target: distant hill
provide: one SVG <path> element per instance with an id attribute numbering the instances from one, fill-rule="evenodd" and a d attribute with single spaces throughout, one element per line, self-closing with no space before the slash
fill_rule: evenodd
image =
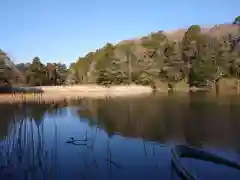
<path id="1" fill-rule="evenodd" d="M 88 53 L 85 57 L 81 57 L 74 63 L 70 67 L 79 81 L 83 83 L 116 84 L 122 84 L 131 83 L 151 85 L 154 87 L 173 86 L 181 85 L 188 86 L 207 86 L 218 81 L 222 77 L 230 78 L 233 77 L 237 78 L 240 74 L 240 25 L 236 18 L 233 24 L 222 24 L 211 27 L 203 28 L 197 25 L 193 25 L 187 29 L 179 29 L 175 31 L 167 32 L 162 31 L 151 33 L 146 36 L 128 40 L 124 40 L 115 45 L 109 43 L 97 51 Z"/>
<path id="2" fill-rule="evenodd" d="M 52 85 L 56 85 L 80 83 L 90 83 L 106 85 L 117 84 L 135 84 L 150 85 L 154 88 L 167 89 L 171 88 L 176 89 L 180 88 L 185 89 L 189 89 L 189 87 L 218 87 L 221 82 L 227 84 L 231 81 L 232 87 L 240 87 L 240 16 L 237 16 L 231 24 L 221 24 L 210 27 L 201 27 L 198 25 L 193 25 L 186 29 L 177 29 L 174 31 L 166 32 L 162 31 L 154 32 L 142 37 L 137 37 L 133 39 L 124 40 L 114 45 L 109 43 L 94 52 L 90 52 L 84 57 L 80 57 L 68 68 L 63 63 L 49 63 L 43 64 L 38 56 L 34 57 L 32 63 L 21 63 L 15 66 L 4 52 L 0 50 L 0 71 L 2 67 L 4 73 L 0 75 L 1 81 L 7 80 L 11 81 L 17 78 L 24 79 L 25 84 L 32 86 Z"/>

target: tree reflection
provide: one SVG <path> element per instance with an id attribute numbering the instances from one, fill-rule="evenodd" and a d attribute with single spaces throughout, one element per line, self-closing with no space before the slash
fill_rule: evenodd
<path id="1" fill-rule="evenodd" d="M 161 103 L 159 103 L 159 99 L 154 98 L 144 99 L 139 98 L 131 99 L 123 99 L 125 98 L 102 100 L 88 100 L 94 102 L 95 106 L 89 107 L 87 102 L 81 102 L 79 110 L 77 112 L 80 117 L 88 118 L 89 124 L 95 124 L 99 122 L 101 128 L 102 128 L 110 135 L 116 134 L 120 134 L 124 136 L 137 137 L 144 137 L 145 139 L 164 142 L 167 132 L 166 119 L 170 118 L 169 115 L 173 113 L 170 109 L 166 109 L 166 106 L 169 102 L 163 98 Z M 169 119 L 172 123 L 168 126 L 174 125 L 174 122 L 177 119 Z M 178 118 L 182 117 L 180 113 L 175 111 L 175 113 L 179 113 Z"/>
<path id="2" fill-rule="evenodd" d="M 100 127 L 106 131 L 106 133 L 110 135 L 119 134 L 123 136 L 130 137 L 141 138 L 145 140 L 164 143 L 173 141 L 178 144 L 187 144 L 199 147 L 206 143 L 218 145 L 223 142 L 228 146 L 229 144 L 233 142 L 233 131 L 237 133 L 240 130 L 234 124 L 238 125 L 238 116 L 240 112 L 240 106 L 235 104 L 234 107 L 238 109 L 232 113 L 228 110 L 230 106 L 229 102 L 226 102 L 221 99 L 217 99 L 208 95 L 210 94 L 198 93 L 187 95 L 171 95 L 171 97 L 165 96 L 142 98 L 124 98 L 100 100 L 86 100 L 79 102 L 79 109 L 77 112 L 80 118 L 84 117 L 92 125 L 99 123 Z M 215 135 L 217 130 L 223 132 L 221 135 L 225 137 L 217 139 Z M 229 121 L 230 116 L 235 120 Z M 234 146 L 238 145 L 235 142 Z M 234 127 L 234 128 L 229 129 L 227 128 Z"/>

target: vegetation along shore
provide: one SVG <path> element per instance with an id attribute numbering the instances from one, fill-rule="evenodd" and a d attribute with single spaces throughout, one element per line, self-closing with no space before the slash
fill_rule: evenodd
<path id="1" fill-rule="evenodd" d="M 94 52 L 90 52 L 84 57 L 80 57 L 68 67 L 62 63 L 51 63 L 43 64 L 39 57 L 34 57 L 32 63 L 26 63 L 14 64 L 8 54 L 1 50 L 0 53 L 0 80 L 1 86 L 32 86 L 30 87 L 40 86 L 47 92 L 59 91 L 63 87 L 73 93 L 78 88 L 79 91 L 90 92 L 94 85 L 96 91 L 107 93 L 113 92 L 107 87 L 115 87 L 120 86 L 114 90 L 127 94 L 130 91 L 137 93 L 141 91 L 145 92 L 149 92 L 149 88 L 159 91 L 165 92 L 170 90 L 181 91 L 197 90 L 202 89 L 225 91 L 239 91 L 240 83 L 240 16 L 237 16 L 232 23 L 221 24 L 206 28 L 198 25 L 193 25 L 186 29 L 181 29 L 170 32 L 161 31 L 152 33 L 146 36 L 134 39 L 122 41 L 115 45 L 108 43 L 103 47 Z M 131 89 L 134 85 L 138 85 L 136 89 Z M 49 88 L 44 86 L 58 86 Z M 72 87 L 69 85 L 76 85 L 80 85 Z M 131 88 L 127 86 L 131 84 Z M 142 86 L 146 86 L 145 90 Z"/>

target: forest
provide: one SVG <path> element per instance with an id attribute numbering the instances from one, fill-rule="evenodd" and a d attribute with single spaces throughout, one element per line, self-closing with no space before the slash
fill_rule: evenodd
<path id="1" fill-rule="evenodd" d="M 61 85 L 65 83 L 69 73 L 68 74 L 69 71 L 66 65 L 61 63 L 47 63 L 46 65 L 42 63 L 39 57 L 34 57 L 31 63 L 23 63 L 12 65 L 13 63 L 10 59 L 7 54 L 2 51 L 0 54 L 2 54 L 0 57 L 2 57 L 2 61 L 0 61 L 0 73 L 3 72 L 0 76 L 0 80 L 1 80 L 6 83 L 12 85 L 26 85 L 30 86 L 53 85 Z M 3 63 L 4 61 L 5 59 L 5 63 Z"/>
<path id="2" fill-rule="evenodd" d="M 163 86 L 174 87 L 178 85 L 184 85 L 188 87 L 196 86 L 197 87 L 212 87 L 216 85 L 223 79 L 235 79 L 237 83 L 240 78 L 240 15 L 230 23 L 226 24 L 221 24 L 208 28 L 197 25 L 191 25 L 188 29 L 171 32 L 158 31 L 143 37 L 135 39 L 122 41 L 115 45 L 108 43 L 103 47 L 93 52 L 89 52 L 85 57 L 80 57 L 68 67 L 64 64 L 60 63 L 51 63 L 43 64 L 38 56 L 34 57 L 31 63 L 24 63 L 16 64 L 17 71 L 19 71 L 17 78 L 11 78 L 11 84 L 23 84 L 32 86 L 49 85 L 76 84 L 86 84 L 91 83 L 104 85 L 123 84 L 135 84 L 150 85 L 155 88 Z M 10 58 L 2 49 L 0 58 L 5 57 Z M 5 68 L 4 72 L 8 72 Z"/>
<path id="3" fill-rule="evenodd" d="M 240 65 L 240 15 L 234 19 L 232 23 L 216 25 L 210 28 L 202 28 L 198 25 L 192 25 L 186 30 L 181 30 L 170 33 L 162 31 L 152 33 L 147 36 L 137 39 L 123 41 L 115 45 L 108 43 L 102 48 L 94 52 L 90 52 L 84 57 L 80 57 L 76 63 L 72 63 L 70 68 L 79 82 L 83 83 L 114 84 L 136 84 L 151 85 L 155 87 L 166 85 L 172 87 L 179 85 L 203 87 L 211 87 L 218 83 L 222 78 L 227 79 L 239 79 Z"/>

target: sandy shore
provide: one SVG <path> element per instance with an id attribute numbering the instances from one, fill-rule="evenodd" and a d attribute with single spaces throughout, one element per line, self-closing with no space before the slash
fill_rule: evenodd
<path id="1" fill-rule="evenodd" d="M 152 87 L 134 85 L 126 86 L 115 86 L 107 87 L 95 85 L 75 85 L 71 86 L 46 86 L 38 87 L 45 91 L 41 94 L 21 94 L 21 93 L 13 95 L 11 94 L 4 94 L 0 95 L 0 103 L 11 103 L 27 101 L 28 102 L 38 102 L 42 101 L 47 102 L 62 100 L 66 99 L 67 100 L 85 98 L 96 98 L 119 97 L 140 96 L 144 95 L 148 95 L 152 93 Z"/>
<path id="2" fill-rule="evenodd" d="M 108 87 L 101 86 L 97 85 L 74 85 L 70 86 L 46 86 L 36 87 L 43 90 L 42 94 L 25 93 L 25 94 L 20 93 L 12 94 L 0 94 L 0 103 L 14 103 L 27 101 L 28 102 L 48 102 L 66 100 L 71 100 L 85 98 L 96 98 L 96 99 L 112 97 L 130 97 L 137 96 L 152 95 L 153 90 L 150 86 L 132 85 L 119 85 Z M 202 90 L 201 88 L 197 88 L 193 89 L 184 89 L 182 90 L 176 89 L 176 92 L 182 92 L 197 91 Z M 168 93 L 168 89 L 157 89 L 157 92 L 164 93 Z M 28 87 L 30 89 L 35 87 Z"/>

